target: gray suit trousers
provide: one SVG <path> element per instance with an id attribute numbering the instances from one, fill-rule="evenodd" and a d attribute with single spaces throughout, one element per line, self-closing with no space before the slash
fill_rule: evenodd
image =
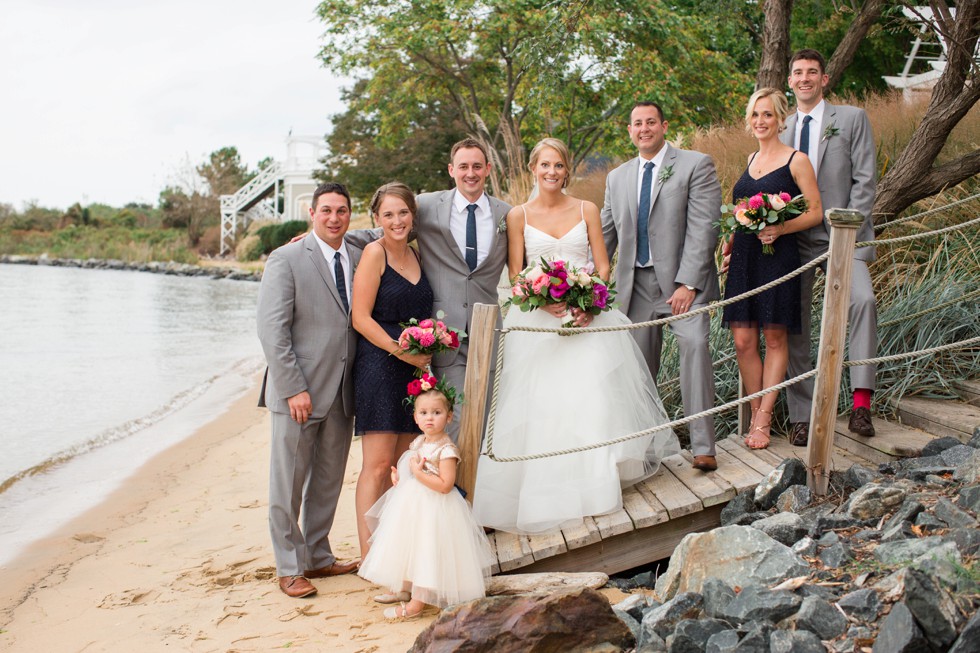
<path id="1" fill-rule="evenodd" d="M 678 343 L 680 362 L 680 374 L 681 394 L 685 415 L 690 415 L 712 408 L 715 394 L 712 361 L 709 348 L 710 316 L 706 313 L 695 317 L 673 322 L 669 326 Z M 633 292 L 627 315 L 631 322 L 644 322 L 672 315 L 671 309 L 661 291 L 653 268 L 635 268 Z M 659 327 L 631 330 L 655 380 L 659 370 L 662 345 L 662 331 Z M 713 417 L 708 416 L 697 420 L 689 424 L 692 451 L 694 455 L 715 455 L 715 437 Z M 700 297 L 696 297 L 691 309 L 696 309 L 706 305 Z"/>
<path id="2" fill-rule="evenodd" d="M 272 432 L 269 503 L 269 522 L 278 576 L 302 575 L 305 571 L 330 566 L 336 559 L 331 549 L 328 537 L 335 515 L 353 435 L 353 419 L 344 414 L 342 397 L 339 393 L 324 418 L 300 425 L 287 414 L 272 412 Z M 302 528 L 299 521 L 302 505 Z"/>
<path id="3" fill-rule="evenodd" d="M 853 263 L 849 316 L 848 360 L 861 360 L 877 357 L 877 313 L 874 292 L 866 261 L 855 259 Z M 812 269 L 801 274 L 803 312 L 801 333 L 789 336 L 789 357 L 787 375 L 790 379 L 812 369 L 810 332 L 811 328 L 810 308 L 812 303 L 815 274 Z M 809 422 L 810 418 L 814 386 L 812 377 L 787 388 L 787 398 L 791 422 Z M 875 389 L 876 364 L 849 368 L 851 390 L 858 388 Z M 826 262 L 822 266 L 826 272 Z"/>

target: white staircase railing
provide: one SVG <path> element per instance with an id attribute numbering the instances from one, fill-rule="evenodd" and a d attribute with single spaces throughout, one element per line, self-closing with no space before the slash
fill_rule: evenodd
<path id="1" fill-rule="evenodd" d="M 220 196 L 221 228 L 220 252 L 223 256 L 233 247 L 238 228 L 238 218 L 241 213 L 255 204 L 259 199 L 270 191 L 275 189 L 282 178 L 282 165 L 278 162 L 273 162 L 234 194 Z M 278 218 L 278 213 L 274 207 L 278 198 L 273 198 L 273 204 L 270 208 L 274 216 Z M 242 227 L 246 227 L 248 220 L 247 213 L 243 217 Z"/>

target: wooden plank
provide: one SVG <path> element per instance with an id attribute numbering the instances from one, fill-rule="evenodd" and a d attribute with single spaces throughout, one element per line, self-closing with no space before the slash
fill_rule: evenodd
<path id="1" fill-rule="evenodd" d="M 634 486 L 625 489 L 622 494 L 623 502 L 623 508 L 633 522 L 634 529 L 639 529 L 648 527 L 660 522 L 664 519 L 658 519 L 658 513 L 642 494 Z M 665 512 L 663 516 L 666 520 L 667 516 Z"/>
<path id="2" fill-rule="evenodd" d="M 570 550 L 567 554 L 546 559 L 521 569 L 519 573 L 554 572 L 600 571 L 607 574 L 617 573 L 669 557 L 683 537 L 692 532 L 702 532 L 720 525 L 720 514 L 723 506 L 719 504 L 706 509 L 641 530 L 636 530 L 578 549 Z"/>
<path id="3" fill-rule="evenodd" d="M 905 397 L 896 406 L 902 422 L 929 432 L 938 436 L 951 436 L 966 442 L 972 437 L 974 429 L 980 425 L 980 407 L 952 400 L 936 400 L 917 397 Z"/>
<path id="4" fill-rule="evenodd" d="M 744 443 L 743 438 L 735 437 L 726 439 L 729 443 L 751 453 L 764 461 L 768 462 L 774 467 L 778 466 L 786 456 L 780 455 L 774 452 L 771 447 L 766 449 L 749 449 Z M 781 441 L 793 449 L 787 439 L 774 435 L 771 439 L 771 443 Z M 801 447 L 796 449 L 800 455 L 793 455 L 788 457 L 800 458 L 802 459 L 806 449 Z"/>
<path id="5" fill-rule="evenodd" d="M 642 496 L 653 511 L 653 522 L 643 527 L 646 527 L 665 522 L 670 519 L 669 513 L 664 505 L 653 492 L 647 484 L 643 483 L 638 483 L 632 487 L 638 494 Z"/>
<path id="6" fill-rule="evenodd" d="M 980 407 L 980 380 L 974 379 L 969 380 L 953 381 L 952 385 L 964 402 L 971 405 Z"/>
<path id="7" fill-rule="evenodd" d="M 488 384 L 493 363 L 492 358 L 494 331 L 499 311 L 498 306 L 475 303 L 470 325 L 466 371 L 463 390 L 466 401 L 462 408 L 458 443 L 463 459 L 467 464 L 459 466 L 456 483 L 465 490 L 467 500 L 472 504 L 479 459 L 482 445 Z"/>
<path id="8" fill-rule="evenodd" d="M 490 544 L 491 553 L 493 554 L 493 561 L 490 572 L 492 576 L 500 573 L 500 567 L 497 554 L 496 537 L 496 532 L 491 532 L 486 534 Z"/>
<path id="9" fill-rule="evenodd" d="M 593 517 L 603 540 L 634 530 L 633 523 L 626 511 L 621 509 L 604 515 L 597 515 Z"/>
<path id="10" fill-rule="evenodd" d="M 871 418 L 877 435 L 871 437 L 865 437 L 851 433 L 848 429 L 848 418 L 839 417 L 836 424 L 836 434 L 842 438 L 852 440 L 886 454 L 893 459 L 901 457 L 915 457 L 920 455 L 923 447 L 935 438 L 932 435 L 903 425 L 876 418 Z M 855 450 L 841 443 L 837 445 L 851 451 Z M 854 452 L 864 455 L 863 450 Z"/>
<path id="11" fill-rule="evenodd" d="M 665 465 L 661 465 L 657 473 L 652 477 L 642 481 L 640 485 L 645 485 L 658 499 L 667 510 L 670 519 L 676 519 L 695 512 L 701 511 L 704 507 L 700 499 L 683 484 Z"/>
<path id="12" fill-rule="evenodd" d="M 497 555 L 501 572 L 505 572 L 531 564 L 534 560 L 528 541 L 527 536 L 497 531 L 496 534 Z"/>
<path id="13" fill-rule="evenodd" d="M 677 478 L 700 499 L 704 507 L 715 505 L 729 501 L 736 495 L 734 488 L 728 483 L 719 478 L 712 472 L 707 473 L 693 468 L 689 459 L 682 454 L 687 452 L 682 453 L 667 457 L 662 462 Z"/>
<path id="14" fill-rule="evenodd" d="M 718 446 L 716 452 L 716 459 L 719 464 L 715 474 L 728 482 L 739 492 L 757 486 L 759 482 L 765 478 L 766 474 L 761 473 L 744 463 L 737 457 Z"/>
<path id="15" fill-rule="evenodd" d="M 528 542 L 532 555 L 535 561 L 561 554 L 566 553 L 568 549 L 561 531 L 557 531 L 540 534 L 528 535 Z"/>
<path id="16" fill-rule="evenodd" d="M 568 549 L 580 548 L 601 541 L 599 530 L 592 517 L 585 517 L 580 524 L 562 529 L 562 533 Z"/>
<path id="17" fill-rule="evenodd" d="M 734 456 L 753 469 L 765 476 L 775 468 L 775 465 L 756 454 L 756 452 L 739 445 L 735 440 L 725 438 L 716 442 L 716 448 L 724 451 Z"/>

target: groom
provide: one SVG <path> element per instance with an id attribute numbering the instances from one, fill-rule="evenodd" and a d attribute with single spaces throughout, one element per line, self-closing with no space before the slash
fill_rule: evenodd
<path id="1" fill-rule="evenodd" d="M 610 258 L 621 244 L 615 277 L 621 309 L 634 323 L 683 314 L 720 297 L 714 253 L 719 235 L 718 221 L 722 194 L 712 160 L 702 153 L 678 149 L 666 143 L 667 122 L 659 104 L 647 101 L 638 103 L 632 108 L 628 132 L 640 155 L 615 169 L 607 176 L 602 219 L 604 236 Z M 680 383 L 685 416 L 713 407 L 715 392 L 709 344 L 709 315 L 705 313 L 669 324 L 678 344 L 680 356 Z M 694 467 L 707 472 L 717 469 L 713 418 L 704 416 L 689 425 Z M 660 327 L 632 331 L 656 381 L 663 339 Z"/>

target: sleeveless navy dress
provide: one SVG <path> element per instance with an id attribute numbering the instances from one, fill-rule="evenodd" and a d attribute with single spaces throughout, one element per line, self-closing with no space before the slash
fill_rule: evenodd
<path id="1" fill-rule="evenodd" d="M 729 298 L 759 287 L 799 267 L 801 262 L 795 233 L 781 236 L 772 243 L 775 252 L 770 255 L 762 253 L 762 243 L 755 234 L 735 232 L 724 297 Z M 785 327 L 789 333 L 798 334 L 801 330 L 801 293 L 800 276 L 792 279 L 751 298 L 737 302 L 724 308 L 723 324 L 728 327 Z M 795 150 L 785 165 L 756 180 L 750 175 L 748 166 L 733 188 L 733 200 L 752 196 L 760 192 L 771 194 L 785 192 L 794 197 L 801 193 L 791 174 L 790 163 L 795 155 Z"/>
<path id="2" fill-rule="evenodd" d="M 400 360 L 359 335 L 354 365 L 355 427 L 356 433 L 376 432 L 417 433 L 418 429 L 410 409 L 401 402 L 407 395 L 406 385 L 414 378 L 415 367 Z M 386 251 L 384 268 L 371 317 L 383 328 L 393 341 L 397 340 L 403 328 L 399 325 L 412 318 L 423 319 L 433 317 L 433 292 L 424 271 L 417 283 L 413 284 L 397 272 L 388 263 Z"/>

